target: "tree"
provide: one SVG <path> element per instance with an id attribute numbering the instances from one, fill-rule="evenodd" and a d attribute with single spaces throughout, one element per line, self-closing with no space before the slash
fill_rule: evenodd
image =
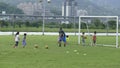
<path id="1" fill-rule="evenodd" d="M 115 20 L 112 20 L 108 21 L 109 26 L 111 29 L 115 29 L 116 27 L 116 21 Z"/>
<path id="2" fill-rule="evenodd" d="M 16 22 L 16 23 L 20 29 L 22 26 L 23 22 L 19 21 Z"/>
<path id="3" fill-rule="evenodd" d="M 105 28 L 105 24 L 102 24 L 104 23 L 100 21 L 102 20 L 95 18 L 97 19 L 92 20 L 92 24 L 91 28 L 100 29 L 101 29 Z"/>
<path id="4" fill-rule="evenodd" d="M 99 19 L 95 19 L 93 22 L 93 24 L 94 24 L 96 28 L 100 25 L 101 21 Z"/>
<path id="5" fill-rule="evenodd" d="M 1 29 L 3 27 L 8 27 L 8 22 L 7 22 L 3 20 L 0 21 L 0 25 Z"/>
<path id="6" fill-rule="evenodd" d="M 39 23 L 35 22 L 33 22 L 32 25 L 34 27 L 39 28 Z"/>
<path id="7" fill-rule="evenodd" d="M 83 21 L 81 24 L 81 28 L 84 29 L 86 29 L 87 28 L 85 23 Z"/>
<path id="8" fill-rule="evenodd" d="M 26 21 L 25 24 L 26 27 L 30 27 L 30 22 L 28 21 Z"/>
<path id="9" fill-rule="evenodd" d="M 38 28 L 41 26 L 42 26 L 42 21 L 38 20 L 39 21 L 33 21 L 31 24 L 31 26 Z"/>
<path id="10" fill-rule="evenodd" d="M 2 21 L 0 21 L 0 27 L 2 27 Z"/>

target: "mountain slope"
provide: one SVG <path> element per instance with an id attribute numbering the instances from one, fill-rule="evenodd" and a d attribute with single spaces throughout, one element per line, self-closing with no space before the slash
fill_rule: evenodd
<path id="1" fill-rule="evenodd" d="M 17 14 L 22 14 L 23 13 L 22 10 L 19 9 L 15 7 L 5 3 L 0 2 L 0 13 L 2 13 L 2 11 L 6 11 L 6 13 L 10 14 L 14 14 L 12 13 Z"/>
<path id="2" fill-rule="evenodd" d="M 120 0 L 76 0 L 78 4 L 78 8 L 81 9 L 83 9 L 87 10 L 89 15 L 118 15 L 119 13 L 119 9 L 120 11 L 119 6 Z M 60 12 L 61 12 L 62 3 L 66 0 L 51 0 L 51 2 L 48 8 L 51 8 Z M 1 1 L 3 2 L 10 3 L 8 4 L 16 5 L 23 2 L 37 2 L 40 0 L 0 0 L 1 3 Z"/>
<path id="3" fill-rule="evenodd" d="M 92 2 L 98 4 L 96 5 L 105 6 L 103 7 L 107 6 L 115 8 L 119 8 L 120 3 L 119 5 L 120 1 L 120 0 L 89 0 Z"/>

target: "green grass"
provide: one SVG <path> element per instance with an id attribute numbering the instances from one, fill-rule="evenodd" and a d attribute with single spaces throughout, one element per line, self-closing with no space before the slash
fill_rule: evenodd
<path id="1" fill-rule="evenodd" d="M 13 48 L 14 42 L 14 37 L 12 36 L 0 36 L 0 68 L 119 68 L 120 66 L 120 49 L 118 48 L 111 47 L 95 46 L 92 47 L 87 45 L 88 46 L 85 46 L 77 45 L 77 36 L 70 36 L 70 40 L 68 42 L 67 47 L 58 47 L 58 45 L 57 40 L 58 36 L 43 36 L 40 35 L 36 36 L 27 36 L 27 44 L 26 48 L 22 48 L 21 42 L 22 38 L 22 36 L 20 36 L 21 38 L 20 43 L 18 47 L 19 48 Z M 99 39 L 104 42 L 108 37 L 107 37 L 103 40 L 102 38 L 104 37 L 100 37 L 96 38 Z M 36 44 L 40 47 L 37 49 L 35 49 L 34 46 Z M 77 54 L 73 51 L 76 50 L 78 50 L 79 54 Z M 45 49 L 45 45 L 48 45 L 49 49 Z M 66 51 L 69 51 L 69 53 L 66 53 Z M 108 43 L 112 43 L 110 42 L 105 42 Z M 85 54 L 87 55 L 84 55 Z"/>
<path id="2" fill-rule="evenodd" d="M 7 31 L 13 31 L 26 32 L 42 32 L 42 27 L 37 28 L 35 27 L 20 27 L 22 28 L 16 27 L 17 28 L 9 27 L 7 28 L 5 27 L 1 28 L 0 27 L 0 31 L 6 32 Z M 58 32 L 59 30 L 59 28 L 50 28 L 46 27 L 44 28 L 45 30 L 43 31 L 48 32 Z M 89 32 L 92 32 L 97 31 L 99 33 L 106 33 L 108 31 L 105 29 L 89 29 Z M 78 28 L 74 29 L 76 28 L 64 28 L 62 29 L 66 32 L 78 32 Z M 116 29 L 110 29 L 109 28 L 108 33 L 115 33 L 116 31 Z M 81 32 L 86 32 L 87 34 L 88 30 L 86 29 L 81 29 Z M 120 30 L 119 31 L 120 33 Z"/>
<path id="3" fill-rule="evenodd" d="M 7 27 L 3 28 L 0 28 L 0 31 L 5 31 L 3 32 L 8 31 L 14 31 L 27 32 L 25 31 L 30 32 L 42 32 L 42 27 L 37 28 L 35 27 L 24 27 L 20 28 L 16 27 L 16 28 L 11 27 L 5 28 Z M 51 28 L 45 27 L 45 30 L 43 31 L 48 32 L 58 32 L 59 30 L 59 28 Z M 67 32 L 78 32 L 78 29 L 70 28 L 65 28 L 64 30 Z"/>

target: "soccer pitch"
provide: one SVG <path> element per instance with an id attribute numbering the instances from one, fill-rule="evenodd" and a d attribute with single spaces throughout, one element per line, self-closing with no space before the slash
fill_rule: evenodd
<path id="1" fill-rule="evenodd" d="M 119 68 L 120 66 L 120 48 L 111 47 L 95 46 L 91 46 L 85 45 L 87 46 L 78 45 L 78 36 L 70 36 L 70 39 L 69 39 L 66 47 L 58 47 L 58 42 L 57 44 L 58 36 L 44 36 L 38 35 L 34 36 L 30 35 L 31 36 L 27 36 L 27 44 L 26 48 L 22 48 L 22 36 L 20 36 L 20 40 L 18 48 L 13 48 L 14 43 L 14 36 L 0 36 L 0 68 Z M 106 40 L 99 37 L 100 40 L 99 41 L 108 43 L 112 43 L 110 42 L 106 42 Z M 38 48 L 34 48 L 34 45 L 38 45 Z M 45 46 L 48 45 L 48 49 L 45 49 Z M 106 36 L 105 38 L 107 38 Z"/>

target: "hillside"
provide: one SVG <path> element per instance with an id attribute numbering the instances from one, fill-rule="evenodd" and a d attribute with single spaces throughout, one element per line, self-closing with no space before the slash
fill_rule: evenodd
<path id="1" fill-rule="evenodd" d="M 119 0 L 76 0 L 78 4 L 78 8 L 80 9 L 84 9 L 87 10 L 89 15 L 119 15 L 119 9 L 120 11 L 119 6 L 119 2 L 120 4 Z M 51 0 L 51 2 L 49 8 L 56 10 L 60 12 L 61 12 L 62 1 L 63 2 L 66 0 Z M 16 5 L 23 2 L 38 2 L 38 0 L 0 0 L 0 2 L 4 2 L 14 5 Z"/>
<path id="2" fill-rule="evenodd" d="M 89 0 L 92 2 L 97 5 L 102 7 L 107 10 L 111 11 L 111 14 L 116 15 L 120 15 L 119 13 L 120 9 L 119 4 L 120 6 L 119 2 L 120 4 L 120 0 Z"/>
<path id="3" fill-rule="evenodd" d="M 12 6 L 9 4 L 4 3 L 0 2 L 0 13 L 2 13 L 2 11 L 6 11 L 6 13 L 10 14 L 14 14 L 12 13 L 17 14 L 22 14 L 23 12 L 19 9 L 13 6 Z"/>
<path id="4" fill-rule="evenodd" d="M 119 6 L 120 4 L 119 5 L 120 1 L 120 0 L 90 0 L 91 2 L 96 3 L 96 4 L 101 6 L 105 7 L 109 6 L 108 7 L 116 8 L 120 8 Z"/>

